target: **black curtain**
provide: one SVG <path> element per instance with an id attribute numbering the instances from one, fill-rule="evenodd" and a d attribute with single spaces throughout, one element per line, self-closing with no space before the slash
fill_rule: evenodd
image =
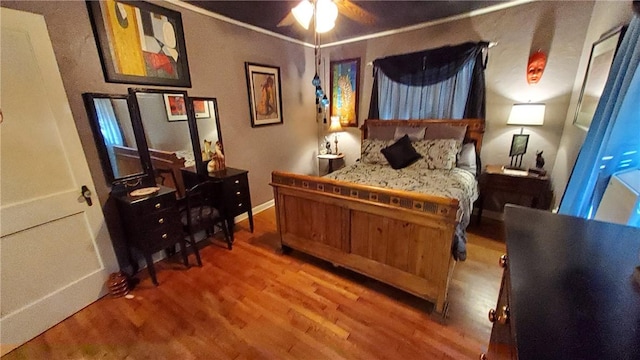
<path id="1" fill-rule="evenodd" d="M 378 90 L 377 72 L 381 71 L 393 81 L 412 86 L 429 86 L 445 80 L 457 74 L 468 61 L 475 59 L 475 64 L 465 111 L 465 118 L 485 118 L 485 105 L 486 101 L 484 71 L 487 61 L 487 56 L 483 56 L 483 50 L 488 48 L 489 42 L 468 42 L 462 44 L 425 50 L 407 54 L 391 56 L 375 60 L 373 72 L 374 79 L 368 118 L 373 119 L 379 118 Z"/>

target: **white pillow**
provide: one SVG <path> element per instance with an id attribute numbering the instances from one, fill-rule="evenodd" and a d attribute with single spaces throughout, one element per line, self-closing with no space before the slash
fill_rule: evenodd
<path id="1" fill-rule="evenodd" d="M 468 171 L 476 175 L 477 173 L 476 154 L 475 145 L 472 143 L 463 144 L 462 149 L 458 157 L 457 163 L 457 167 Z"/>

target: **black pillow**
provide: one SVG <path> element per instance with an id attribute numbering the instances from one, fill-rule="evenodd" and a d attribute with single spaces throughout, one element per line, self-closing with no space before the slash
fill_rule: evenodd
<path id="1" fill-rule="evenodd" d="M 422 157 L 412 146 L 408 135 L 405 135 L 393 144 L 381 150 L 381 151 L 393 169 L 400 169 L 410 165 Z"/>

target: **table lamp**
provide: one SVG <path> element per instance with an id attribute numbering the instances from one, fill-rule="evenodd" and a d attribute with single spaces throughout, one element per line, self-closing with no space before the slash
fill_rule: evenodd
<path id="1" fill-rule="evenodd" d="M 522 104 L 514 104 L 511 110 L 507 123 L 508 125 L 535 126 L 544 124 L 545 104 L 539 103 L 524 103 Z M 523 127 L 521 127 L 520 134 L 514 134 L 512 140 L 509 156 L 511 157 L 511 168 L 519 168 L 522 164 L 522 157 L 526 152 L 529 138 L 529 134 L 523 134 Z"/>
<path id="2" fill-rule="evenodd" d="M 334 143 L 335 141 L 335 154 L 337 155 L 339 154 L 338 147 L 338 134 L 336 133 L 343 131 L 340 121 L 340 120 L 339 116 L 332 116 L 331 118 L 330 125 L 328 131 L 334 133 L 335 138 Z"/>

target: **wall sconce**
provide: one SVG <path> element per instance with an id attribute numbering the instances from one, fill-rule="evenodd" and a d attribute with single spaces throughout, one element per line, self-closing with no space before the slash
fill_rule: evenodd
<path id="1" fill-rule="evenodd" d="M 535 126 L 544 125 L 545 104 L 537 103 L 525 103 L 523 104 L 514 104 L 511 111 L 506 125 Z M 509 156 L 511 157 L 510 168 L 519 169 L 522 164 L 522 160 L 523 156 L 526 152 L 529 138 L 529 134 L 523 134 L 523 129 L 521 126 L 520 134 L 514 134 L 512 140 Z"/>
<path id="2" fill-rule="evenodd" d="M 335 138 L 334 143 L 335 141 L 335 154 L 337 155 L 339 154 L 338 147 L 338 132 L 342 132 L 344 130 L 343 129 L 340 122 L 340 117 L 338 116 L 332 116 L 331 118 L 330 125 L 328 131 L 334 133 Z"/>

